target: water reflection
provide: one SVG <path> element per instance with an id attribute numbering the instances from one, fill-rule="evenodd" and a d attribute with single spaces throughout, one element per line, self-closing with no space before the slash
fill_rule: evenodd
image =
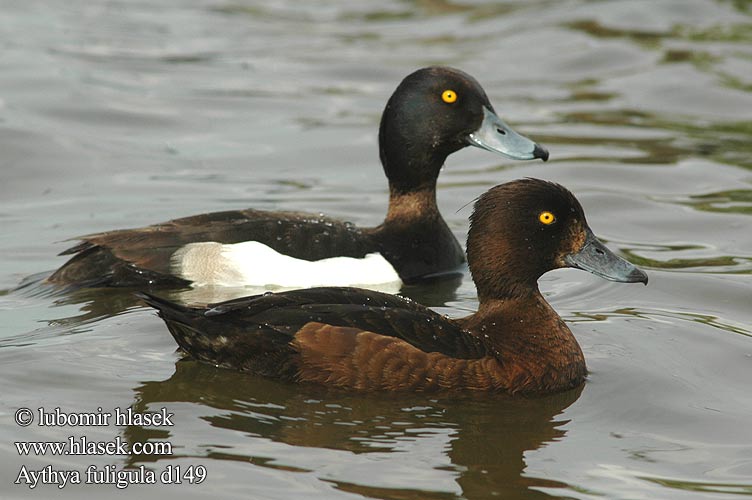
<path id="1" fill-rule="evenodd" d="M 33 299 L 51 299 L 53 308 L 65 308 L 69 306 L 77 306 L 78 314 L 48 320 L 48 327 L 73 329 L 105 318 L 116 316 L 143 305 L 134 295 L 137 289 L 114 288 L 90 288 L 60 287 L 51 285 L 45 281 L 49 273 L 40 273 L 28 277 L 17 287 L 9 291 L 11 295 Z M 166 297 L 175 298 L 180 289 L 163 289 L 162 291 Z"/>
<path id="2" fill-rule="evenodd" d="M 16 294 L 20 297 L 33 298 L 52 298 L 54 307 L 79 306 L 80 314 L 55 319 L 48 322 L 51 327 L 74 327 L 90 323 L 105 318 L 115 316 L 144 305 L 134 295 L 140 288 L 94 288 L 58 287 L 44 282 L 49 273 L 39 273 L 28 277 L 16 288 L 8 290 L 0 290 L 0 295 Z M 418 284 L 398 286 L 388 285 L 378 291 L 389 293 L 398 293 L 428 307 L 441 307 L 457 299 L 457 290 L 462 284 L 464 275 L 460 271 L 427 279 Z M 181 303 L 189 305 L 204 305 L 266 292 L 266 287 L 231 287 L 203 286 L 199 287 L 177 288 L 161 287 L 148 290 Z"/>
<path id="3" fill-rule="evenodd" d="M 232 460 L 294 472 L 316 469 L 316 463 L 286 463 L 284 458 L 251 454 L 242 442 L 260 438 L 293 446 L 347 451 L 352 454 L 381 454 L 373 463 L 372 477 L 377 477 L 395 453 L 412 450 L 413 445 L 423 440 L 440 439 L 446 456 L 424 458 L 426 462 L 412 465 L 447 471 L 458 485 L 464 498 L 482 498 L 498 494 L 502 498 L 513 498 L 524 492 L 527 498 L 551 498 L 546 494 L 530 488 L 566 487 L 555 481 L 525 476 L 525 453 L 565 437 L 567 420 L 556 417 L 580 397 L 582 387 L 565 393 L 535 399 L 511 399 L 499 396 L 446 399 L 432 395 L 382 395 L 356 396 L 321 388 L 283 384 L 189 360 L 176 362 L 175 372 L 168 380 L 147 382 L 135 389 L 134 411 L 141 412 L 175 403 L 190 403 L 198 406 L 199 418 L 214 428 L 232 432 L 212 444 L 204 441 L 212 433 L 202 432 L 203 437 L 197 438 L 207 457 L 220 460 Z M 454 493 L 423 488 L 419 491 L 406 484 L 393 488 L 356 484 L 348 474 L 348 481 L 326 478 L 342 490 L 379 498 L 456 498 Z M 123 431 L 129 443 L 170 438 L 166 431 L 132 426 Z M 130 456 L 128 466 L 155 461 L 156 457 Z M 184 449 L 196 449 L 189 442 Z M 301 457 L 313 454 L 301 451 Z"/>
<path id="4" fill-rule="evenodd" d="M 633 245 L 633 247 L 621 247 L 621 251 L 629 261 L 641 267 L 660 269 L 703 271 L 717 273 L 747 274 L 752 273 L 752 257 L 744 256 L 718 255 L 718 249 L 708 245 L 692 244 L 677 244 L 673 245 Z"/>
<path id="5" fill-rule="evenodd" d="M 672 322 L 679 321 L 697 323 L 725 332 L 739 334 L 748 337 L 752 337 L 752 332 L 746 326 L 740 325 L 714 315 L 689 312 L 642 308 L 638 309 L 632 308 L 622 308 L 609 311 L 601 311 L 596 313 L 586 312 L 574 312 L 566 318 L 568 323 L 607 321 L 612 318 L 638 318 L 655 323 L 668 321 Z"/>
<path id="6" fill-rule="evenodd" d="M 729 213 L 752 214 L 752 190 L 729 190 L 699 195 L 693 195 L 688 200 L 678 202 L 698 210 L 710 212 L 725 213 Z"/>
<path id="7" fill-rule="evenodd" d="M 752 483 L 742 484 L 736 484 L 717 482 L 707 482 L 680 480 L 669 478 L 661 478 L 657 477 L 641 476 L 641 479 L 652 482 L 664 487 L 676 490 L 684 491 L 713 493 L 722 494 L 752 495 Z"/>

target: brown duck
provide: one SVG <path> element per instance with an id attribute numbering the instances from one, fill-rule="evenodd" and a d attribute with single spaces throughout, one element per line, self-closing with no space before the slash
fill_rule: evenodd
<path id="1" fill-rule="evenodd" d="M 467 247 L 468 264 L 479 295 L 479 311 L 465 318 L 450 319 L 402 297 L 359 289 L 327 287 L 253 296 L 197 308 L 185 307 L 151 295 L 140 295 L 148 304 L 157 309 L 179 346 L 192 357 L 219 366 L 302 383 L 313 383 L 355 391 L 433 391 L 446 390 L 497 391 L 509 393 L 539 393 L 559 391 L 582 384 L 587 374 L 584 356 L 572 332 L 541 295 L 536 281 L 547 271 L 565 267 L 579 268 L 613 281 L 647 283 L 647 274 L 611 252 L 594 236 L 574 195 L 562 186 L 541 180 L 523 179 L 496 186 L 478 198 L 471 216 Z"/>

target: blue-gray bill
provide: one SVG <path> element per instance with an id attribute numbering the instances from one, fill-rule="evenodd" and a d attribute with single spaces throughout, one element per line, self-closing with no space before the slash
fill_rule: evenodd
<path id="1" fill-rule="evenodd" d="M 468 136 L 469 143 L 480 148 L 499 153 L 510 158 L 520 160 L 530 160 L 538 158 L 546 161 L 550 155 L 547 150 L 533 141 L 517 133 L 491 110 L 484 106 L 484 118 L 479 128 Z"/>
<path id="2" fill-rule="evenodd" d="M 588 228 L 585 243 L 579 252 L 565 256 L 564 261 L 568 266 L 584 270 L 611 281 L 632 283 L 637 282 L 648 283 L 648 277 L 646 273 L 624 259 L 616 255 L 598 240 Z"/>

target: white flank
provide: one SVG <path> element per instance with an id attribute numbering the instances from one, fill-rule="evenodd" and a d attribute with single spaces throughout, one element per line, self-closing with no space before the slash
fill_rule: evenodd
<path id="1" fill-rule="evenodd" d="M 282 254 L 259 242 L 250 241 L 234 244 L 223 244 L 215 242 L 191 243 L 179 249 L 171 258 L 171 265 L 174 273 L 198 286 L 210 285 L 232 287 L 262 287 L 268 289 L 293 288 L 303 288 L 319 286 L 355 286 L 397 292 L 401 284 L 401 280 L 391 264 L 378 253 L 370 253 L 363 258 L 337 257 L 313 261 L 298 259 Z"/>

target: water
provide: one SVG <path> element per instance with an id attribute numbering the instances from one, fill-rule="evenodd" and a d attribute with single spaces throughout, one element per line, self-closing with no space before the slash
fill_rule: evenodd
<path id="1" fill-rule="evenodd" d="M 718 499 L 752 495 L 752 397 L 749 390 L 752 356 L 749 274 L 752 270 L 752 3 L 744 1 L 469 2 L 267 2 L 208 0 L 42 2 L 6 0 L 0 12 L 2 71 L 0 78 L 0 290 L 0 377 L 3 381 L 0 421 L 0 492 L 1 498 L 78 498 L 85 493 L 101 498 L 386 498 L 390 499 L 513 498 Z M 457 210 L 492 185 L 527 175 L 565 183 L 582 201 L 592 227 L 612 248 L 649 271 L 650 286 L 614 284 L 572 269 L 545 275 L 540 288 L 570 326 L 584 349 L 591 375 L 582 390 L 528 401 L 481 396 L 465 401 L 425 395 L 357 396 L 285 385 L 178 359 L 173 341 L 160 320 L 122 291 L 54 293 L 38 281 L 64 261 L 55 255 L 70 245 L 65 238 L 113 228 L 138 226 L 205 211 L 247 207 L 319 211 L 364 225 L 377 224 L 385 212 L 386 184 L 377 161 L 376 135 L 380 111 L 397 82 L 417 67 L 439 63 L 461 67 L 482 82 L 501 117 L 551 150 L 549 163 L 518 163 L 467 149 L 451 157 L 439 180 L 439 203 L 450 226 L 463 241 L 470 208 Z M 114 485 L 14 486 L 20 467 L 85 470 L 110 464 L 163 471 L 168 466 L 205 466 L 208 477 L 199 485 L 132 485 L 120 492 Z M 19 407 L 105 412 L 133 405 L 139 411 L 174 412 L 173 427 L 18 427 L 12 417 Z M 174 456 L 18 456 L 14 441 L 60 441 L 84 434 L 89 440 L 169 441 Z M 405 292 L 444 313 L 464 315 L 478 304 L 467 275 L 459 284 L 411 288 Z M 182 298 L 200 300 L 205 291 Z"/>

